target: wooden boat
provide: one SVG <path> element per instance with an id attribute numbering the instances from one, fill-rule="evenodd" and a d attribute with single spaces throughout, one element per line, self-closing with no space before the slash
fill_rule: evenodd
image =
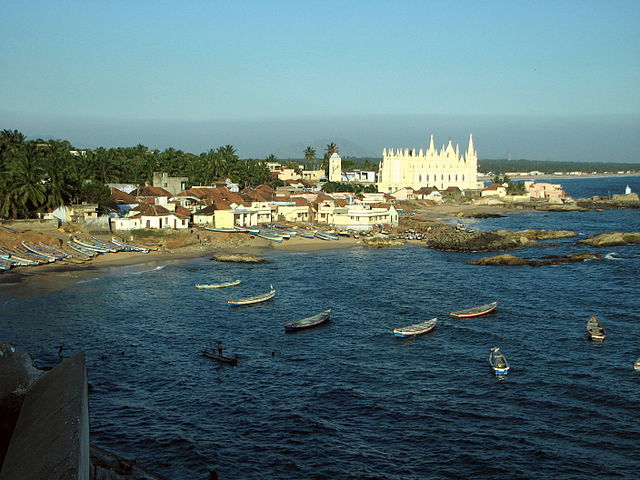
<path id="1" fill-rule="evenodd" d="M 202 355 L 208 358 L 214 359 L 222 363 L 226 363 L 235 366 L 237 365 L 237 357 L 228 357 L 203 350 Z"/>
<path id="2" fill-rule="evenodd" d="M 497 308 L 498 303 L 497 301 L 473 307 L 457 310 L 450 312 L 450 316 L 454 318 L 469 318 L 484 315 L 493 311 Z"/>
<path id="3" fill-rule="evenodd" d="M 329 319 L 331 311 L 331 309 L 327 309 L 327 310 L 309 317 L 294 321 L 290 322 L 284 324 L 284 328 L 286 332 L 294 331 L 309 328 L 314 327 L 321 324 Z"/>
<path id="4" fill-rule="evenodd" d="M 595 316 L 591 316 L 588 320 L 586 324 L 587 333 L 590 340 L 596 342 L 600 342 L 604 341 L 606 334 L 605 329 L 601 325 L 599 319 Z"/>
<path id="5" fill-rule="evenodd" d="M 634 371 L 640 372 L 640 357 L 638 357 L 635 361 L 633 365 Z"/>
<path id="6" fill-rule="evenodd" d="M 241 280 L 234 280 L 236 281 L 225 282 L 227 283 L 215 284 L 197 284 L 194 286 L 198 289 L 214 289 L 227 287 L 239 285 L 241 282 Z"/>
<path id="7" fill-rule="evenodd" d="M 276 291 L 272 285 L 271 290 L 267 293 L 249 297 L 246 297 L 234 300 L 229 300 L 227 303 L 232 306 L 236 306 L 249 305 L 263 302 L 268 300 L 272 298 L 276 295 Z"/>
<path id="8" fill-rule="evenodd" d="M 204 229 L 209 231 L 221 233 L 239 233 L 239 231 L 234 228 L 224 228 L 208 227 L 204 227 Z"/>
<path id="9" fill-rule="evenodd" d="M 509 366 L 505 356 L 500 351 L 498 347 L 494 347 L 490 349 L 489 360 L 490 365 L 494 371 L 495 375 L 508 375 Z"/>
<path id="10" fill-rule="evenodd" d="M 397 328 L 393 330 L 394 335 L 400 337 L 406 337 L 420 335 L 428 332 L 434 329 L 437 322 L 437 318 L 432 318 L 432 319 L 421 322 L 403 327 Z"/>
<path id="11" fill-rule="evenodd" d="M 276 242 L 281 242 L 284 240 L 283 237 L 276 233 L 269 230 L 260 230 L 256 235 L 261 238 Z"/>

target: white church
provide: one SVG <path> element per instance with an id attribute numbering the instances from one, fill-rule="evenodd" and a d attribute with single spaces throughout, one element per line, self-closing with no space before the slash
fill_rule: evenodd
<path id="1" fill-rule="evenodd" d="M 461 155 L 458 144 L 454 147 L 451 140 L 440 148 L 436 149 L 433 135 L 431 135 L 428 149 L 384 149 L 379 169 L 377 186 L 378 192 L 391 193 L 405 187 L 411 187 L 415 190 L 425 187 L 435 187 L 441 190 L 456 186 L 462 190 L 483 188 L 483 183 L 477 181 L 477 153 L 474 148 L 473 138 L 470 133 L 468 147 L 465 153 Z"/>

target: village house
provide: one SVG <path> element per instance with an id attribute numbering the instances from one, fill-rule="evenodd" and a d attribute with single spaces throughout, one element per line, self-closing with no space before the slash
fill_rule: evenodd
<path id="1" fill-rule="evenodd" d="M 112 218 L 111 221 L 112 228 L 116 230 L 131 230 L 140 228 L 153 229 L 185 229 L 189 227 L 190 212 L 182 207 L 173 205 L 173 211 L 161 205 L 154 205 L 146 203 L 141 203 L 136 207 L 132 208 L 124 218 Z"/>
<path id="2" fill-rule="evenodd" d="M 214 203 L 197 212 L 193 216 L 193 223 L 196 225 L 206 225 L 218 228 L 232 228 L 236 226 L 241 227 L 256 225 L 258 224 L 258 211 L 246 204 L 231 204 L 223 200 L 221 200 Z"/>
<path id="3" fill-rule="evenodd" d="M 361 204 L 351 204 L 335 208 L 332 213 L 329 223 L 336 228 L 343 229 L 348 229 L 358 231 L 366 231 L 370 230 L 375 226 L 389 225 L 394 226 L 398 226 L 398 213 L 394 206 L 389 204 L 373 204 L 369 205 Z"/>
<path id="4" fill-rule="evenodd" d="M 311 210 L 309 202 L 305 199 L 300 197 L 290 197 L 290 202 L 276 205 L 276 215 L 277 221 L 300 222 L 309 222 L 311 218 Z"/>
<path id="5" fill-rule="evenodd" d="M 487 197 L 491 196 L 496 197 L 506 197 L 507 193 L 506 187 L 500 184 L 493 184 L 484 188 L 481 192 L 481 197 Z"/>
<path id="6" fill-rule="evenodd" d="M 361 203 L 369 204 L 376 203 L 387 203 L 387 194 L 383 193 L 361 193 L 360 195 L 361 199 Z"/>
<path id="7" fill-rule="evenodd" d="M 561 202 L 566 195 L 566 193 L 560 184 L 543 183 L 539 183 L 531 181 L 525 181 L 524 184 L 526 190 L 531 199 L 542 199 L 553 202 Z"/>
<path id="8" fill-rule="evenodd" d="M 443 196 L 437 188 L 433 187 L 423 187 L 415 192 L 415 198 L 421 200 L 429 200 L 438 203 L 443 203 Z"/>
<path id="9" fill-rule="evenodd" d="M 172 195 L 175 195 L 187 188 L 188 181 L 188 177 L 170 177 L 167 173 L 163 172 L 154 172 L 152 179 L 152 186 L 162 188 L 167 191 Z"/>
<path id="10" fill-rule="evenodd" d="M 415 198 L 415 192 L 413 188 L 409 187 L 405 187 L 398 190 L 390 194 L 392 197 L 399 201 L 403 201 L 416 199 Z"/>

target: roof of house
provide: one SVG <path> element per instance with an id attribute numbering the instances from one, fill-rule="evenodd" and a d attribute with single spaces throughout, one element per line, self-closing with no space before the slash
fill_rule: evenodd
<path id="1" fill-rule="evenodd" d="M 111 187 L 111 193 L 110 195 L 109 204 L 114 205 L 131 204 L 135 204 L 139 203 L 137 199 L 132 195 L 122 191 L 114 187 Z"/>
<path id="2" fill-rule="evenodd" d="M 160 197 L 165 196 L 170 197 L 174 196 L 169 192 L 161 187 L 146 186 L 138 188 L 132 191 L 131 194 L 136 197 Z"/>
<path id="3" fill-rule="evenodd" d="M 488 186 L 483 189 L 485 191 L 494 191 L 499 189 L 497 188 L 504 188 L 504 186 L 500 184 L 495 184 L 495 183 Z"/>
<path id="4" fill-rule="evenodd" d="M 435 187 L 421 187 L 420 189 L 415 192 L 422 195 L 427 195 L 435 191 L 438 192 L 439 190 Z"/>

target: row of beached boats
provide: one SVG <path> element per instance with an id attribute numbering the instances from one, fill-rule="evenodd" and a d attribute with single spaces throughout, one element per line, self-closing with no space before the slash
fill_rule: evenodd
<path id="1" fill-rule="evenodd" d="M 149 253 L 149 247 L 128 243 L 113 237 L 111 241 L 101 240 L 97 238 L 83 239 L 72 237 L 65 243 L 61 243 L 58 248 L 41 241 L 37 243 L 24 240 L 10 248 L 0 247 L 0 270 L 6 270 L 18 266 L 32 266 L 55 262 L 80 263 L 89 260 L 99 254 L 113 252 L 136 252 Z"/>
<path id="2" fill-rule="evenodd" d="M 252 226 L 227 228 L 205 227 L 204 230 L 221 233 L 246 233 L 278 243 L 282 242 L 293 237 L 310 238 L 317 238 L 327 241 L 338 240 L 342 237 L 350 237 L 351 233 L 347 231 L 337 231 L 316 229 L 312 227 L 296 226 L 273 225 L 271 226 Z"/>

